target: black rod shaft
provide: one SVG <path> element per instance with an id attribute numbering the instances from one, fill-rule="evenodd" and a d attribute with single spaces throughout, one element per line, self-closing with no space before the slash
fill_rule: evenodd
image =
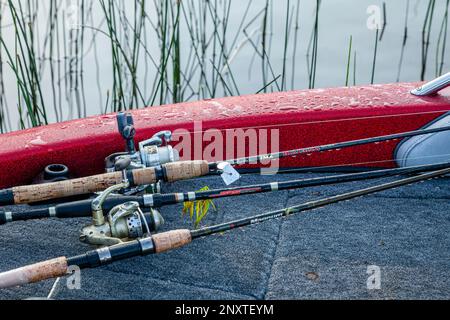
<path id="1" fill-rule="evenodd" d="M 29 209 L 21 212 L 9 212 L 4 210 L 0 210 L 0 225 L 13 222 L 52 218 L 66 219 L 88 217 L 92 215 L 92 204 L 93 200 L 88 199 L 79 201 L 66 203 L 33 209 Z M 105 212 L 109 212 L 114 207 L 121 204 L 132 201 L 137 202 L 143 205 L 143 201 L 142 197 L 134 196 L 121 196 L 117 197 L 111 197 L 107 199 L 102 207 Z"/>
<path id="2" fill-rule="evenodd" d="M 344 142 L 330 144 L 297 149 L 264 155 L 260 155 L 242 158 L 234 159 L 226 161 L 232 165 L 239 165 L 257 163 L 269 160 L 275 160 L 295 156 L 335 150 L 369 144 L 393 140 L 406 138 L 428 134 L 442 132 L 450 130 L 450 126 L 446 126 L 440 128 L 424 129 L 413 131 L 381 136 Z M 216 166 L 221 161 L 215 163 Z"/>
<path id="3" fill-rule="evenodd" d="M 335 196 L 305 203 L 304 204 L 270 212 L 242 219 L 237 220 L 219 225 L 209 227 L 198 230 L 192 231 L 192 237 L 193 239 L 219 233 L 225 232 L 237 228 L 260 223 L 271 220 L 322 207 L 332 204 L 353 199 L 363 196 L 388 190 L 407 185 L 435 178 L 437 178 L 450 173 L 450 168 L 443 169 L 433 172 L 388 183 Z"/>

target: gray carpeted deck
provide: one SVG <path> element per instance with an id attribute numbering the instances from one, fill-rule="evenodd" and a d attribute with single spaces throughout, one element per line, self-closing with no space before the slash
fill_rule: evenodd
<path id="1" fill-rule="evenodd" d="M 188 247 L 167 254 L 132 259 L 101 268 L 82 271 L 82 290 L 67 290 L 64 279 L 57 287 L 54 299 L 416 299 L 450 299 L 450 189 L 448 177 L 338 204 L 278 221 L 274 221 L 197 241 Z M 1 227 L 0 271 L 63 255 L 76 255 L 90 249 L 78 242 L 78 232 L 89 220 L 57 221 L 53 220 L 10 224 Z M 378 183 L 386 179 L 341 185 L 242 197 L 216 201 L 220 212 L 211 214 L 206 222 L 210 224 L 280 208 Z M 53 284 L 53 280 L 25 287 L 0 291 L 0 299 L 22 299 L 47 296 Z M 222 187 L 220 179 L 215 177 L 178 183 L 165 187 L 165 192 L 195 190 L 205 186 Z M 189 227 L 190 223 L 181 217 L 181 205 L 162 209 L 167 222 L 165 229 Z M 381 290 L 367 290 L 367 268 L 370 264 L 381 267 Z M 244 176 L 240 184 L 250 184 L 265 181 L 294 179 L 313 175 L 284 175 L 276 177 Z"/>

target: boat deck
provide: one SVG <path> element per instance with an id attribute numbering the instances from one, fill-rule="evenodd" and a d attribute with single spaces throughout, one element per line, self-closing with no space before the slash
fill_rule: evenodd
<path id="1" fill-rule="evenodd" d="M 450 299 L 450 191 L 449 178 L 442 178 L 373 195 L 275 221 L 200 240 L 180 250 L 156 256 L 136 258 L 93 270 L 82 271 L 82 290 L 67 290 L 64 280 L 60 282 L 53 298 L 58 299 Z M 78 232 L 89 220 L 80 220 L 24 222 L 1 226 L 0 271 L 59 256 L 80 254 L 90 249 L 78 242 Z M 218 212 L 211 212 L 205 223 L 213 224 L 305 202 L 309 200 L 357 189 L 393 179 L 385 179 L 354 183 L 217 200 Z M 0 299 L 23 299 L 48 296 L 54 280 L 25 287 L 0 291 Z M 180 182 L 165 187 L 164 192 L 194 190 L 207 186 L 212 188 L 223 187 L 219 178 L 211 177 L 190 181 Z M 192 226 L 190 222 L 181 216 L 182 205 L 163 208 L 167 229 Z M 248 184 L 316 176 L 312 174 L 291 174 L 274 177 L 249 175 L 243 177 L 240 184 Z M 374 264 L 381 268 L 381 290 L 367 290 L 367 267 Z"/>

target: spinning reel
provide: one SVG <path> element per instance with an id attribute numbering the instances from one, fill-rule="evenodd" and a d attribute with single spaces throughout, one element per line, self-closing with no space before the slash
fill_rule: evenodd
<path id="1" fill-rule="evenodd" d="M 172 132 L 168 131 L 163 131 L 155 134 L 152 138 L 139 143 L 139 150 L 136 150 L 134 138 L 135 138 L 136 132 L 133 119 L 131 114 L 119 113 L 117 116 L 118 127 L 120 133 L 126 142 L 126 151 L 121 153 L 114 154 L 106 158 L 106 172 L 114 172 L 116 162 L 120 160 L 127 159 L 131 160 L 128 168 L 129 170 L 160 166 L 164 164 L 179 161 L 180 159 L 178 151 L 174 149 L 168 144 L 172 139 Z"/>
<path id="2" fill-rule="evenodd" d="M 178 151 L 168 144 L 172 139 L 172 132 L 168 131 L 163 131 L 155 134 L 152 138 L 139 143 L 139 150 L 136 150 L 135 140 L 136 130 L 134 126 L 134 121 L 131 114 L 119 113 L 117 119 L 119 132 L 126 142 L 126 151 L 113 154 L 106 158 L 106 172 L 113 172 L 117 171 L 116 164 L 121 161 L 129 161 L 129 166 L 125 169 L 131 170 L 162 166 L 164 164 L 179 161 L 180 157 Z M 161 193 L 161 188 L 160 182 L 156 184 L 123 190 L 125 195 L 136 194 L 145 191 L 149 193 Z"/>
<path id="3" fill-rule="evenodd" d="M 114 193 L 129 187 L 129 181 L 127 180 L 126 171 L 130 164 L 130 159 L 119 161 L 116 165 L 116 170 L 122 169 L 124 179 L 122 183 L 111 187 L 102 192 L 98 196 L 92 203 L 92 212 L 93 224 L 82 229 L 80 237 L 80 241 L 88 244 L 100 246 L 109 246 L 126 242 L 136 239 L 150 236 L 152 232 L 157 232 L 165 222 L 160 212 L 152 208 L 149 213 L 144 213 L 137 202 L 128 202 L 114 207 L 108 214 L 106 219 L 102 208 L 105 201 L 110 195 Z"/>

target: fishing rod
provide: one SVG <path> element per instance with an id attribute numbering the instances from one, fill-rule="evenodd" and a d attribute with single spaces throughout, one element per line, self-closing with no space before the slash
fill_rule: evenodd
<path id="1" fill-rule="evenodd" d="M 195 240 L 205 237 L 243 227 L 257 224 L 307 211 L 379 192 L 400 187 L 427 180 L 437 178 L 450 173 L 450 168 L 444 169 L 371 187 L 350 192 L 335 196 L 308 202 L 300 205 L 256 215 L 217 225 L 196 230 L 181 229 L 153 235 L 153 236 L 111 246 L 105 247 L 72 257 L 61 257 L 1 273 L 0 278 L 0 288 L 9 288 L 42 281 L 67 275 L 70 267 L 77 266 L 81 269 L 94 268 L 109 264 L 118 261 L 138 256 L 144 256 L 152 254 L 162 253 L 183 247 Z"/>
<path id="2" fill-rule="evenodd" d="M 298 149 L 275 153 L 250 157 L 246 157 L 225 161 L 231 165 L 237 165 L 248 164 L 270 160 L 274 160 L 306 154 L 316 153 L 342 149 L 357 146 L 370 144 L 413 137 L 423 135 L 436 133 L 450 130 L 450 126 L 443 126 L 445 127 L 426 129 L 421 129 L 413 131 L 394 134 L 350 141 L 335 143 L 324 145 Z"/>
<path id="3" fill-rule="evenodd" d="M 141 208 L 152 209 L 158 208 L 179 203 L 225 198 L 278 191 L 298 189 L 317 186 L 330 185 L 365 180 L 390 177 L 394 176 L 419 173 L 444 169 L 450 167 L 450 162 L 440 163 L 439 164 L 414 166 L 410 167 L 379 170 L 352 174 L 348 174 L 306 179 L 293 180 L 284 182 L 275 182 L 237 187 L 195 192 L 176 193 L 164 194 L 148 194 L 141 196 L 112 196 L 104 200 L 102 207 L 103 211 L 108 212 L 115 207 L 125 203 L 134 202 L 138 204 Z M 47 207 L 28 210 L 24 212 L 8 212 L 0 210 L 0 225 L 13 222 L 49 218 L 55 218 L 64 219 L 88 217 L 92 215 L 92 205 L 94 200 L 81 200 L 83 201 L 70 202 Z M 152 227 L 151 232 L 157 229 Z"/>
<path id="4" fill-rule="evenodd" d="M 424 129 L 408 132 L 350 141 L 297 149 L 281 152 L 209 163 L 201 160 L 168 163 L 155 167 L 133 170 L 127 170 L 127 177 L 130 182 L 130 187 L 155 184 L 160 181 L 169 182 L 192 179 L 210 174 L 221 174 L 228 185 L 239 179 L 239 174 L 235 170 L 233 166 L 260 162 L 268 160 L 274 160 L 306 154 L 322 152 L 387 141 L 441 132 L 450 130 L 450 125 L 440 128 Z M 122 172 L 112 172 L 104 174 L 76 179 L 37 185 L 23 186 L 0 190 L 0 206 L 31 203 L 69 197 L 97 192 L 118 184 L 122 181 Z"/>
<path id="5" fill-rule="evenodd" d="M 118 184 L 123 180 L 123 176 L 121 172 L 117 171 L 103 174 L 75 179 L 43 184 L 23 186 L 0 190 L 0 206 L 34 203 L 43 201 L 66 198 L 68 197 L 95 193 Z M 209 174 L 209 167 L 208 162 L 195 160 L 191 161 L 169 163 L 156 167 L 132 170 L 127 170 L 127 178 L 130 182 L 130 187 L 156 184 L 158 181 L 173 182 L 180 180 L 186 180 Z"/>

